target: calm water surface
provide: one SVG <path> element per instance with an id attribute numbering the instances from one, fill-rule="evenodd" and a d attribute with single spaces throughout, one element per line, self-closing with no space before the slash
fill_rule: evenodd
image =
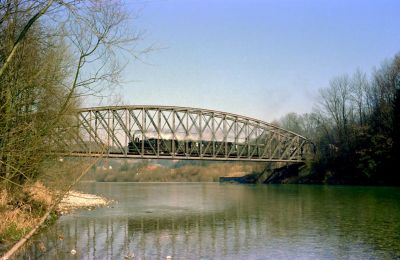
<path id="1" fill-rule="evenodd" d="M 208 183 L 85 183 L 78 188 L 83 191 L 101 195 L 119 201 L 110 208 L 100 208 L 92 211 L 80 210 L 60 218 L 56 224 L 35 237 L 30 245 L 17 257 L 28 259 L 122 259 L 133 252 L 136 259 L 165 259 L 168 255 L 175 259 L 382 259 L 400 259 L 400 188 L 291 185 L 243 185 Z M 47 246 L 47 252 L 39 252 L 38 245 L 41 241 Z M 69 253 L 73 248 L 78 252 L 74 256 Z M 61 234 L 65 239 L 59 240 Z"/>

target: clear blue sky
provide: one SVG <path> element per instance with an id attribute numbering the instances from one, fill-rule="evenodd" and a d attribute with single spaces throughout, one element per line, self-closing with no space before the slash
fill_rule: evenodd
<path id="1" fill-rule="evenodd" d="M 126 69 L 122 90 L 124 102 L 130 104 L 154 104 L 199 107 L 225 111 L 271 121 L 289 112 L 305 113 L 310 112 L 318 96 L 318 89 L 327 86 L 332 77 L 345 73 L 352 73 L 358 68 L 369 73 L 385 59 L 390 58 L 400 51 L 400 1 L 396 0 L 299 0 L 295 1 L 219 0 L 151 0 L 139 2 L 130 2 L 129 7 L 133 11 L 140 9 L 141 16 L 132 23 L 133 28 L 146 31 L 141 46 L 154 44 L 162 48 L 142 57 L 144 62 L 131 62 Z"/>

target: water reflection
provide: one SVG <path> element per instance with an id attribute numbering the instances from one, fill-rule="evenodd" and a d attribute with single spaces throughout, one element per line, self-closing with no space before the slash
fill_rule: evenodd
<path id="1" fill-rule="evenodd" d="M 122 259 L 133 252 L 137 259 L 165 259 L 167 255 L 177 259 L 215 259 L 316 258 L 344 259 L 351 258 L 400 258 L 400 193 L 399 189 L 389 188 L 334 187 L 314 186 L 254 186 L 203 184 L 134 184 L 94 184 L 84 190 L 116 198 L 120 202 L 112 208 L 105 208 L 92 211 L 80 211 L 60 219 L 57 224 L 35 238 L 32 245 L 19 255 L 24 258 L 61 259 Z M 43 241 L 47 248 L 46 252 L 41 252 L 36 245 Z M 76 249 L 77 255 L 71 255 L 71 249 Z"/>

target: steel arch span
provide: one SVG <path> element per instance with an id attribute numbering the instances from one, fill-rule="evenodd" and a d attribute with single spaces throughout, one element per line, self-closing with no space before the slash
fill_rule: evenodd
<path id="1" fill-rule="evenodd" d="M 67 135 L 61 135 L 57 142 L 62 149 L 61 153 L 72 156 L 87 156 L 94 157 L 98 156 L 126 158 L 171 159 L 253 161 L 276 162 L 301 162 L 305 160 L 305 155 L 311 151 L 311 143 L 307 138 L 295 133 L 256 119 L 224 112 L 197 108 L 168 106 L 138 106 L 120 106 L 98 107 L 80 109 L 75 116 L 75 126 L 70 126 Z"/>

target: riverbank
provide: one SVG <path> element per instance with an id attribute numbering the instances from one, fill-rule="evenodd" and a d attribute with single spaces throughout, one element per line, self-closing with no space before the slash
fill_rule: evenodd
<path id="1" fill-rule="evenodd" d="M 100 196 L 76 191 L 70 191 L 66 193 L 59 203 L 55 206 L 57 202 L 57 195 L 51 193 L 46 187 L 39 183 L 35 183 L 34 185 L 24 189 L 23 198 L 26 203 L 22 205 L 14 205 L 14 198 L 4 190 L 0 192 L 0 219 L 2 220 L 0 224 L 0 254 L 11 255 L 35 233 L 41 226 L 53 223 L 57 218 L 57 216 L 63 215 L 77 209 L 84 208 L 91 210 L 91 208 L 108 206 L 112 201 Z"/>

